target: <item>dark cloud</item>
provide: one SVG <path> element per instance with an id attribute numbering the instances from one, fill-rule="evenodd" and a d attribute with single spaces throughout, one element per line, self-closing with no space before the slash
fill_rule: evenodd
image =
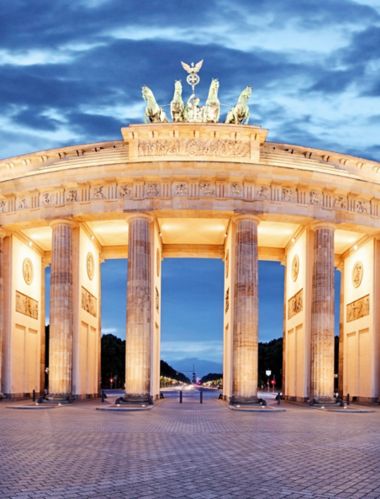
<path id="1" fill-rule="evenodd" d="M 339 93 L 344 91 L 350 85 L 358 81 L 362 77 L 363 73 L 363 68 L 353 68 L 348 70 L 321 71 L 321 75 L 317 80 L 308 90 L 311 91 L 315 91 L 325 93 Z"/>
<path id="2" fill-rule="evenodd" d="M 86 113 L 71 113 L 66 116 L 72 124 L 74 132 L 76 130 L 80 133 L 86 135 L 91 135 L 95 137 L 102 137 L 105 139 L 118 137 L 120 134 L 120 127 L 125 126 L 125 122 L 122 122 L 109 116 L 98 115 Z"/>

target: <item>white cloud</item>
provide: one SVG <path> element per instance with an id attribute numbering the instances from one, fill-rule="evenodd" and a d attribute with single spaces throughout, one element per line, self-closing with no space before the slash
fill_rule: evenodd
<path id="1" fill-rule="evenodd" d="M 221 341 L 208 341 L 199 340 L 195 341 L 163 341 L 161 344 L 161 358 L 169 358 L 172 360 L 179 360 L 188 357 L 193 357 L 206 358 L 210 360 L 220 361 L 223 350 L 223 346 Z"/>
<path id="2" fill-rule="evenodd" d="M 102 328 L 101 333 L 103 334 L 101 335 L 112 334 L 116 336 L 120 336 L 120 330 L 118 328 L 114 327 L 110 327 L 106 328 Z"/>
<path id="3" fill-rule="evenodd" d="M 67 53 L 49 50 L 36 50 L 12 51 L 2 49 L 4 50 L 0 50 L 0 65 L 7 65 L 7 64 L 19 66 L 25 66 L 41 64 L 48 64 L 67 63 L 73 61 L 73 56 Z"/>

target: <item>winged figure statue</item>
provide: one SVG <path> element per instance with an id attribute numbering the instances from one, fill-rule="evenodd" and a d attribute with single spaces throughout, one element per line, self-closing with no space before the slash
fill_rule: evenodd
<path id="1" fill-rule="evenodd" d="M 187 73 L 192 74 L 192 73 L 195 74 L 199 72 L 202 67 L 203 63 L 203 59 L 194 65 L 193 61 L 190 65 L 182 61 L 181 60 L 181 64 L 183 68 Z"/>

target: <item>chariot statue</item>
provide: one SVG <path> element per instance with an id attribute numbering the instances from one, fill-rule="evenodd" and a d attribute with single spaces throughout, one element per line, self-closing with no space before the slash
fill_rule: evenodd
<path id="1" fill-rule="evenodd" d="M 188 64 L 182 61 L 181 62 L 183 68 L 188 74 L 186 78 L 187 83 L 191 86 L 192 92 L 190 96 L 185 103 L 182 96 L 182 84 L 180 80 L 175 81 L 173 98 L 170 103 L 170 112 L 173 123 L 187 122 L 188 123 L 218 123 L 220 118 L 221 110 L 221 105 L 218 97 L 219 83 L 218 79 L 213 78 L 210 85 L 207 99 L 204 106 L 201 106 L 199 97 L 195 94 L 195 87 L 199 84 L 200 80 L 199 72 L 203 64 L 203 59 L 195 64 L 194 63 Z M 248 103 L 252 90 L 248 85 L 241 93 L 236 104 L 227 114 L 225 121 L 228 124 L 247 124 L 249 119 L 250 113 Z M 151 89 L 146 86 L 142 86 L 142 94 L 146 103 L 145 114 L 145 122 L 148 123 L 168 122 L 166 115 L 162 107 L 157 102 Z"/>

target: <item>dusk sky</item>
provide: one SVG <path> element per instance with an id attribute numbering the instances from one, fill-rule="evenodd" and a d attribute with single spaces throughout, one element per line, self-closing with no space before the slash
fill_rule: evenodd
<path id="1" fill-rule="evenodd" d="M 130 123 L 142 123 L 144 110 L 140 87 L 145 84 L 152 88 L 160 104 L 166 106 L 171 101 L 174 79 L 186 79 L 179 62 L 205 60 L 200 76 L 199 95 L 205 98 L 211 77 L 219 77 L 222 111 L 226 112 L 246 84 L 252 85 L 251 122 L 269 129 L 269 140 L 334 150 L 380 160 L 380 0 L 206 0 L 138 0 L 15 0 L 1 3 L 0 26 L 1 103 L 0 124 L 0 158 L 53 147 L 115 139 L 120 139 L 120 128 Z M 219 360 L 222 348 L 223 269 L 221 260 L 163 260 L 162 323 L 162 357 L 168 360 L 190 357 Z M 260 264 L 260 339 L 265 341 L 282 334 L 283 269 L 278 263 Z M 126 262 L 112 261 L 103 264 L 103 331 L 125 336 L 125 288 Z"/>

